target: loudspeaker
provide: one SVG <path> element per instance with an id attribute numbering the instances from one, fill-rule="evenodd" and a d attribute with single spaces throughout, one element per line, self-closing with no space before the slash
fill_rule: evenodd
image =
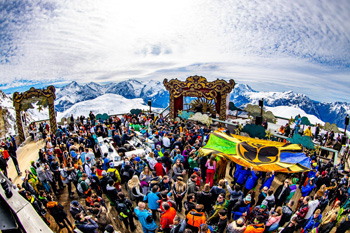
<path id="1" fill-rule="evenodd" d="M 262 107 L 263 107 L 263 100 L 259 100 L 259 106 Z"/>
<path id="2" fill-rule="evenodd" d="M 148 106 L 151 106 L 152 102 L 151 100 L 148 100 Z"/>
<path id="3" fill-rule="evenodd" d="M 257 125 L 261 125 L 262 123 L 262 117 L 260 116 L 256 116 L 255 124 Z"/>
<path id="4" fill-rule="evenodd" d="M 342 137 L 341 144 L 344 145 L 345 145 L 348 138 L 346 137 L 348 136 L 343 135 Z"/>
<path id="5" fill-rule="evenodd" d="M 345 119 L 345 125 L 349 125 L 349 116 L 347 114 L 347 117 Z"/>

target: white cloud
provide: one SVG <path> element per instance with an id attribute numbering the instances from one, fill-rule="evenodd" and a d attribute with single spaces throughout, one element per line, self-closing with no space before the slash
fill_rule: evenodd
<path id="1" fill-rule="evenodd" d="M 0 43 L 0 84 L 8 84 L 16 80 L 25 80 L 96 81 L 104 82 L 132 78 L 152 77 L 161 78 L 182 78 L 196 74 L 211 78 L 224 77 L 251 84 L 255 89 L 280 88 L 272 90 L 299 90 L 318 100 L 350 100 L 349 88 L 350 62 L 350 8 L 350 1 L 301 1 L 247 1 L 243 0 L 229 1 L 196 0 L 188 1 L 181 0 L 177 1 L 111 1 L 75 0 L 71 1 L 53 0 L 44 2 L 37 0 L 29 2 L 17 0 L 5 5 L 0 17 L 4 22 L 0 24 L 2 39 Z"/>

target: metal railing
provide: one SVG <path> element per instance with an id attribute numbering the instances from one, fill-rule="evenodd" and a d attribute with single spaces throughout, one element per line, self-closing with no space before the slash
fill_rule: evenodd
<path id="1" fill-rule="evenodd" d="M 0 171 L 0 180 L 5 179 L 13 195 L 9 198 L 7 198 L 3 189 L 4 188 L 0 188 L 0 194 L 6 202 L 18 219 L 18 222 L 21 226 L 26 232 L 49 232 L 47 233 L 53 232 L 44 222 L 35 210 L 33 206 L 26 200 L 14 189 L 11 181 Z"/>

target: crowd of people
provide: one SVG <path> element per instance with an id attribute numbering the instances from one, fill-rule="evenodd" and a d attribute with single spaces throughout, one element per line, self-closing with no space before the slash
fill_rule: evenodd
<path id="1" fill-rule="evenodd" d="M 343 175 L 338 171 L 339 166 L 333 166 L 331 161 L 325 162 L 315 155 L 309 155 L 312 161 L 312 170 L 297 174 L 277 174 L 273 171 L 269 172 L 259 172 L 214 155 L 200 156 L 199 149 L 206 144 L 213 129 L 193 123 L 175 122 L 160 116 L 142 114 L 136 115 L 127 114 L 119 118 L 115 116 L 103 121 L 90 112 L 89 116 L 71 117 L 55 132 L 51 132 L 47 124 L 42 126 L 45 145 L 39 152 L 38 161 L 33 161 L 22 177 L 23 183 L 17 186 L 18 192 L 30 202 L 37 212 L 48 225 L 47 212 L 53 217 L 58 226 L 72 232 L 74 228 L 84 232 L 114 232 L 110 219 L 112 217 L 119 219 L 129 231 L 135 232 L 139 220 L 144 233 L 160 231 L 167 233 L 210 233 L 272 232 L 279 230 L 284 233 L 293 232 L 329 232 L 337 225 L 337 233 L 350 229 L 350 193 L 349 178 L 347 174 Z M 126 157 L 126 153 L 135 149 L 128 141 L 133 137 L 138 137 L 144 144 L 151 140 L 154 144 L 154 150 L 145 156 L 132 155 Z M 102 154 L 98 147 L 98 137 L 109 138 L 122 160 L 120 166 L 109 159 L 108 153 Z M 10 156 L 16 167 L 19 176 L 23 174 L 19 171 L 14 138 L 2 144 L 2 161 L 6 164 Z M 65 191 L 71 200 L 69 214 L 58 201 Z M 109 208 L 115 208 L 118 216 L 109 216 Z M 297 200 L 292 200 L 298 189 L 302 197 Z M 6 167 L 2 165 L 1 169 L 7 177 Z M 282 181 L 275 190 L 272 184 Z M 68 214 L 72 215 L 74 222 L 69 221 Z M 36 124 L 31 124 L 34 130 Z M 280 179 L 274 179 L 278 175 Z"/>

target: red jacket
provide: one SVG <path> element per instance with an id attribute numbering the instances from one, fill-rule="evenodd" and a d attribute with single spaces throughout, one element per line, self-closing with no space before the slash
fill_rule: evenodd
<path id="1" fill-rule="evenodd" d="M 165 174 L 164 173 L 164 169 L 162 163 L 157 162 L 154 167 L 155 170 L 157 174 L 157 176 L 162 176 L 162 178 Z"/>
<path id="2" fill-rule="evenodd" d="M 192 173 L 197 176 L 196 185 L 200 187 L 201 185 L 201 178 L 197 173 L 197 172 Z"/>
<path id="3" fill-rule="evenodd" d="M 170 209 L 163 213 L 160 220 L 161 228 L 163 229 L 170 228 L 170 224 L 171 226 L 173 223 L 173 219 L 175 218 L 176 214 L 176 210 L 172 207 L 170 207 Z"/>

